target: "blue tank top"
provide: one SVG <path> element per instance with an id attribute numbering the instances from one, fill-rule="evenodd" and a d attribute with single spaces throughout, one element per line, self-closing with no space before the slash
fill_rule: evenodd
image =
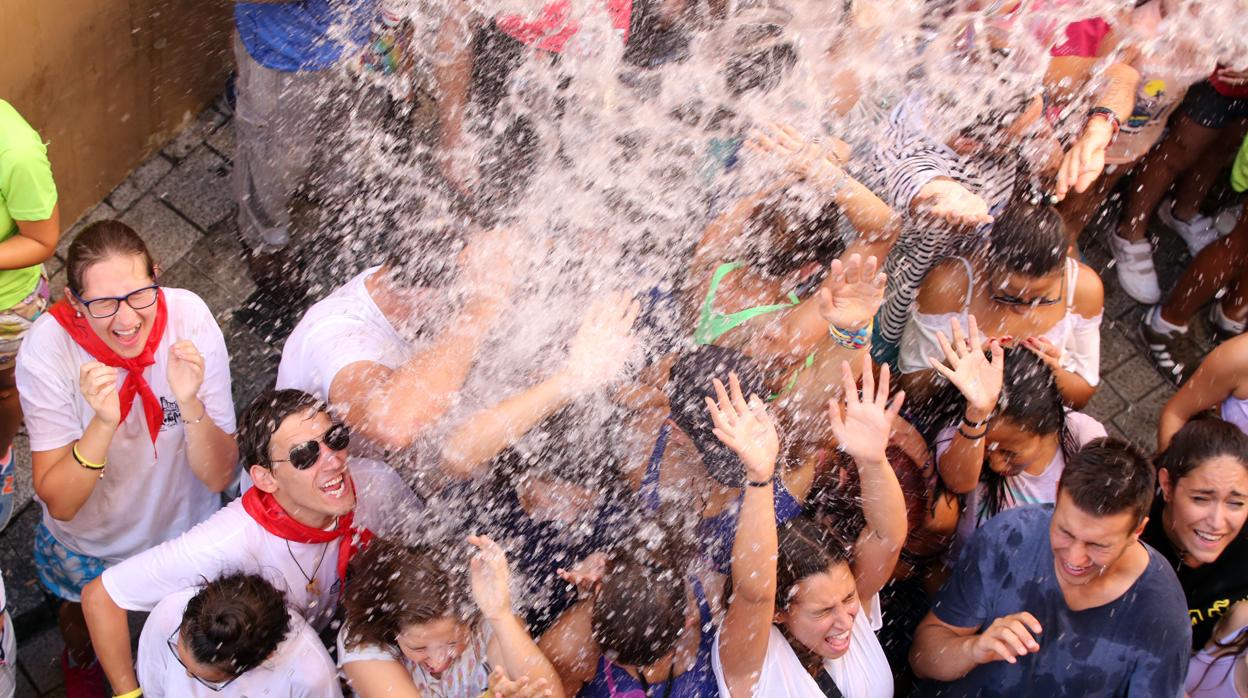
<path id="1" fill-rule="evenodd" d="M 698 527 L 699 550 L 718 573 L 726 574 L 731 566 L 731 552 L 739 517 L 739 506 L 742 495 L 737 498 L 736 505 L 729 508 L 714 517 L 703 518 Z M 673 424 L 665 420 L 658 434 L 638 493 L 642 503 L 651 513 L 659 509 L 659 487 L 661 463 Z M 804 507 L 785 487 L 781 478 L 777 478 L 773 493 L 773 500 L 777 526 L 800 516 Z"/>
<path id="2" fill-rule="evenodd" d="M 715 635 L 711 611 L 700 582 L 695 579 L 693 584 L 699 610 L 701 636 L 694 666 L 689 670 L 664 682 L 650 685 L 648 691 L 643 688 L 640 682 L 624 669 L 607 659 L 605 654 L 599 658 L 596 675 L 577 694 L 578 698 L 711 698 L 719 695 L 717 681 L 712 670 L 712 654 Z"/>

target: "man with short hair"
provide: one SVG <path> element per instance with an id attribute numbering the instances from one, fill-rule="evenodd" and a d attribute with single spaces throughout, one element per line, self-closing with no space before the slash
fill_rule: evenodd
<path id="1" fill-rule="evenodd" d="M 260 573 L 286 594 L 287 602 L 319 632 L 331 621 L 349 557 L 372 537 L 368 530 L 355 523 L 357 491 L 386 490 L 386 501 L 376 501 L 371 508 L 378 509 L 394 503 L 393 485 L 368 487 L 356 482 L 351 475 L 365 461 L 347 458 L 349 431 L 345 425 L 333 421 L 321 401 L 295 389 L 264 392 L 240 415 L 238 437 L 240 451 L 255 487 L 189 532 L 113 566 L 83 590 L 83 608 L 96 652 L 114 691 L 120 695 L 137 688 L 126 611 L 149 611 L 169 595 L 229 572 Z"/>
<path id="2" fill-rule="evenodd" d="M 1139 540 L 1154 493 L 1155 477 L 1153 467 L 1128 445 L 1112 438 L 1094 439 L 1069 461 L 1062 475 L 1056 504 L 1024 506 L 997 515 L 975 534 L 918 630 L 910 654 L 912 668 L 924 681 L 915 693 L 922 696 L 1181 696 L 1191 647 L 1185 597 L 1176 577 L 1161 555 Z"/>

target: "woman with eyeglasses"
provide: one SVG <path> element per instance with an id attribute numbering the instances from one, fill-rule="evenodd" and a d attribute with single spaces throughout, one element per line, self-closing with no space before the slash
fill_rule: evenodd
<path id="1" fill-rule="evenodd" d="M 340 698 L 342 694 L 334 663 L 313 629 L 298 613 L 288 608 L 284 593 L 259 574 L 233 573 L 167 597 L 151 611 L 140 635 L 136 670 L 145 695 L 149 698 L 171 698 L 240 697 L 258 695 L 280 695 L 295 698 Z"/>
<path id="2" fill-rule="evenodd" d="M 973 314 L 985 341 L 995 340 L 1003 347 L 1019 346 L 1037 355 L 1053 370 L 1065 404 L 1077 409 L 1089 402 L 1099 382 L 1100 328 L 1104 298 L 1102 282 L 1094 271 L 1069 255 L 1064 223 L 1054 207 L 1015 200 L 997 217 L 988 243 L 981 249 L 971 249 L 963 256 L 951 256 L 933 268 L 922 283 L 915 308 L 905 327 L 900 346 L 898 363 L 903 385 L 920 411 L 941 386 L 935 367 L 944 356 L 938 337 L 955 320 L 965 327 Z"/>
<path id="3" fill-rule="evenodd" d="M 205 302 L 187 290 L 159 288 L 154 260 L 139 235 L 120 221 L 104 220 L 85 227 L 70 245 L 67 258 L 65 296 L 36 321 L 17 358 L 17 379 L 32 451 L 34 489 L 44 513 L 36 534 L 35 557 L 39 579 L 47 590 L 63 601 L 58 620 L 68 646 L 62 660 L 68 687 L 102 685 L 80 606 L 82 588 L 107 567 L 183 533 L 220 508 L 220 494 L 235 477 L 237 450 L 228 356 L 222 334 Z"/>

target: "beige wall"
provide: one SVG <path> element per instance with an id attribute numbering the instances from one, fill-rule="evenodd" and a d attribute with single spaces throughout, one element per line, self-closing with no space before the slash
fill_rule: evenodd
<path id="1" fill-rule="evenodd" d="M 221 92 L 232 63 L 229 53 L 232 4 L 231 0 L 0 0 L 0 97 L 12 103 L 49 143 L 49 153 L 59 190 L 62 221 L 66 227 L 120 183 L 124 177 Z"/>

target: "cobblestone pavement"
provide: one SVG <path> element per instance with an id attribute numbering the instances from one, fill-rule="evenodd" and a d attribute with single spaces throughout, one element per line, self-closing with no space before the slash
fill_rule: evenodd
<path id="1" fill-rule="evenodd" d="M 56 298 L 64 288 L 64 253 L 83 225 L 102 218 L 118 217 L 144 236 L 161 266 L 161 283 L 194 291 L 214 310 L 230 349 L 235 405 L 243 406 L 274 379 L 279 348 L 234 320 L 233 313 L 254 289 L 243 264 L 233 222 L 234 207 L 229 182 L 234 141 L 232 111 L 223 97 L 205 110 L 170 143 L 144 163 L 64 235 L 55 258 L 46 264 Z M 1144 309 L 1119 290 L 1112 270 L 1105 273 L 1110 257 L 1100 234 L 1086 236 L 1084 256 L 1105 278 L 1106 298 L 1102 340 L 1101 387 L 1086 410 L 1105 424 L 1111 434 L 1122 436 L 1151 452 L 1157 415 L 1174 389 L 1148 362 L 1136 328 Z M 55 624 L 54 607 L 48 604 L 37 581 L 32 557 L 33 531 L 41 513 L 32 500 L 28 446 L 23 433 L 14 445 L 19 465 L 18 514 L 0 537 L 0 563 L 18 636 L 19 696 L 63 696 L 59 657 L 62 645 Z M 1181 242 L 1169 232 L 1161 233 L 1156 257 L 1164 290 L 1172 285 L 1188 256 Z M 1196 321 L 1184 352 L 1187 357 L 1200 356 L 1210 339 L 1204 321 Z M 133 637 L 137 639 L 141 617 L 132 618 Z"/>

